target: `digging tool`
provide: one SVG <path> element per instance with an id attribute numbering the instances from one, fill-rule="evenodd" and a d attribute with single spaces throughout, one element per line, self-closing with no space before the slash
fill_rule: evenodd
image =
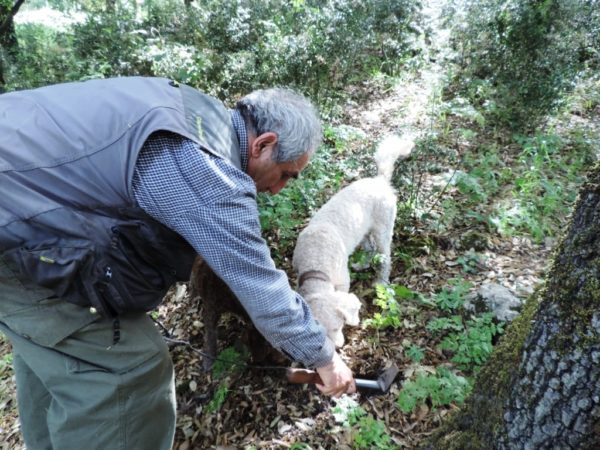
<path id="1" fill-rule="evenodd" d="M 379 377 L 375 380 L 359 378 L 354 379 L 358 390 L 360 390 L 364 392 L 378 395 L 387 393 L 399 371 L 397 365 L 393 365 L 382 371 Z M 319 375 L 316 371 L 304 369 L 288 368 L 286 374 L 287 378 L 290 383 L 299 384 L 323 384 Z"/>

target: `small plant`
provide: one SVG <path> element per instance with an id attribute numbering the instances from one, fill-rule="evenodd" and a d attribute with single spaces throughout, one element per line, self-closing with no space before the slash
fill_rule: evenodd
<path id="1" fill-rule="evenodd" d="M 449 279 L 450 286 L 449 288 L 445 287 L 437 294 L 435 296 L 433 300 L 437 307 L 444 311 L 450 311 L 455 310 L 463 306 L 465 299 L 465 297 L 472 285 L 472 284 L 462 279 Z"/>
<path id="2" fill-rule="evenodd" d="M 467 198 L 470 203 L 485 203 L 487 200 L 487 194 L 484 188 L 481 184 L 478 178 L 469 174 L 462 172 L 456 174 L 454 183 L 460 192 Z"/>
<path id="3" fill-rule="evenodd" d="M 426 401 L 430 402 L 432 408 L 435 408 L 453 403 L 462 404 L 469 393 L 471 389 L 471 382 L 465 378 L 456 374 L 445 368 L 439 366 L 434 374 L 427 374 L 419 371 L 415 380 L 405 382 L 397 400 L 396 405 L 406 414 L 412 413 L 416 406 Z"/>
<path id="4" fill-rule="evenodd" d="M 462 255 L 457 258 L 457 262 L 461 265 L 463 272 L 468 273 L 477 273 L 477 269 L 481 261 L 480 255 L 473 251 L 469 251 Z"/>
<path id="5" fill-rule="evenodd" d="M 357 424 L 357 430 L 355 434 L 353 434 L 353 444 L 355 450 L 366 449 L 390 450 L 394 449 L 391 438 L 386 430 L 385 423 L 379 420 L 375 419 L 371 415 L 367 415 L 360 418 Z"/>
<path id="6" fill-rule="evenodd" d="M 414 344 L 410 344 L 406 350 L 405 352 L 408 357 L 415 363 L 420 363 L 423 359 L 425 355 L 424 350 L 420 347 Z"/>
<path id="7" fill-rule="evenodd" d="M 429 322 L 426 327 L 427 329 L 435 334 L 439 334 L 450 330 L 455 331 L 462 331 L 464 327 L 461 316 L 457 315 L 454 315 L 450 317 L 443 317 L 434 319 Z"/>
<path id="8" fill-rule="evenodd" d="M 375 313 L 373 317 L 364 321 L 364 326 L 370 326 L 376 329 L 394 328 L 398 328 L 402 325 L 401 318 L 401 314 L 400 305 L 395 298 L 412 298 L 416 295 L 414 292 L 402 285 L 388 285 L 378 284 L 376 287 L 376 297 L 374 302 L 382 311 Z"/>
<path id="9" fill-rule="evenodd" d="M 0 370 L 2 370 L 7 367 L 8 367 L 12 364 L 13 360 L 13 354 L 11 353 L 7 353 L 6 355 L 2 356 L 2 358 L 0 360 Z"/>
<path id="10" fill-rule="evenodd" d="M 228 347 L 218 354 L 213 365 L 212 370 L 213 378 L 221 380 L 213 395 L 212 399 L 208 403 L 205 408 L 206 413 L 211 414 L 217 411 L 221 408 L 227 397 L 229 390 L 229 382 L 228 377 L 240 369 L 244 365 L 248 355 L 237 351 L 232 347 Z"/>
<path id="11" fill-rule="evenodd" d="M 345 396 L 336 401 L 336 406 L 332 408 L 332 412 L 336 421 L 346 427 L 352 428 L 353 446 L 355 450 L 368 449 L 372 449 L 391 450 L 395 448 L 392 444 L 391 438 L 388 433 L 383 422 L 375 419 L 364 410 L 354 399 Z"/>
<path id="12" fill-rule="evenodd" d="M 217 388 L 212 398 L 206 406 L 205 409 L 206 413 L 211 414 L 221 409 L 221 408 L 227 397 L 229 390 L 225 381 L 222 381 Z"/>
<path id="13" fill-rule="evenodd" d="M 492 314 L 487 313 L 479 317 L 475 317 L 466 323 L 465 329 L 459 332 L 451 334 L 444 339 L 440 345 L 440 349 L 452 351 L 454 354 L 451 361 L 457 364 L 463 370 L 475 372 L 487 361 L 493 349 L 493 337 L 503 332 L 503 322 L 498 324 L 494 323 Z"/>
<path id="14" fill-rule="evenodd" d="M 343 396 L 338 399 L 335 399 L 335 406 L 330 409 L 337 423 L 341 423 L 343 426 L 348 427 L 352 425 L 358 421 L 358 418 L 366 413 L 360 406 L 356 400 L 348 396 Z"/>
<path id="15" fill-rule="evenodd" d="M 230 375 L 236 371 L 246 363 L 248 355 L 238 351 L 232 347 L 228 347 L 218 354 L 213 365 L 212 370 L 213 377 L 217 379 Z"/>

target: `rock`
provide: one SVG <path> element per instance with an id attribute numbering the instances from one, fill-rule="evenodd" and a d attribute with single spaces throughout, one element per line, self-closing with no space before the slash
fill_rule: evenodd
<path id="1" fill-rule="evenodd" d="M 515 296 L 510 290 L 503 286 L 495 283 L 484 283 L 476 293 L 469 295 L 465 304 L 465 308 L 478 313 L 485 312 L 491 312 L 498 320 L 510 322 L 517 316 L 522 304 L 522 300 Z"/>

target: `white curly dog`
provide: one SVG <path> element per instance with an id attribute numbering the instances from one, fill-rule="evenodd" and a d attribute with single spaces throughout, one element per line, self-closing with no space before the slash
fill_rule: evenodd
<path id="1" fill-rule="evenodd" d="M 348 268 L 348 258 L 359 245 L 373 249 L 382 255 L 378 282 L 388 282 L 391 270 L 391 247 L 396 211 L 397 196 L 390 182 L 396 160 L 408 157 L 414 146 L 413 140 L 392 135 L 387 137 L 380 143 L 374 156 L 378 172 L 377 176 L 355 181 L 340 191 L 321 207 L 298 237 L 293 257 L 293 266 L 298 276 L 299 292 L 308 303 L 314 316 L 325 328 L 337 347 L 344 345 L 343 324 L 359 325 L 360 300 L 353 294 L 349 293 L 350 279 Z"/>

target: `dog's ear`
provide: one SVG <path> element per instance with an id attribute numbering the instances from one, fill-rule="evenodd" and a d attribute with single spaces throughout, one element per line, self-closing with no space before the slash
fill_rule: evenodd
<path id="1" fill-rule="evenodd" d="M 362 305 L 360 301 L 356 295 L 349 293 L 337 292 L 337 309 L 343 316 L 345 321 L 348 325 L 355 326 L 359 325 L 360 321 L 359 315 L 359 311 Z"/>

